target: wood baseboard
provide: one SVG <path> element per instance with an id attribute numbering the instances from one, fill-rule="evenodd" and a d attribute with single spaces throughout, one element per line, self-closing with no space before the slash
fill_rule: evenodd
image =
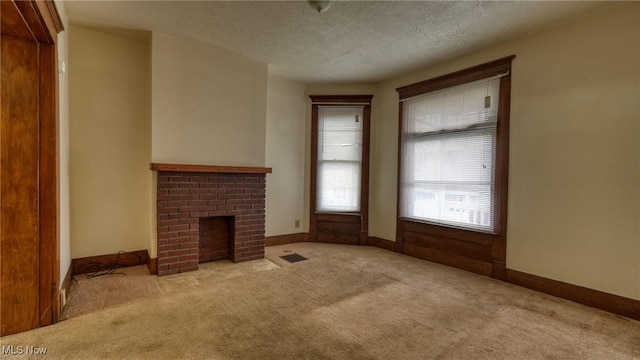
<path id="1" fill-rule="evenodd" d="M 157 273 L 157 258 L 150 258 L 149 260 L 148 267 L 150 274 L 156 275 Z"/>
<path id="2" fill-rule="evenodd" d="M 265 240 L 265 246 L 270 246 L 281 245 L 299 242 L 308 242 L 309 240 L 308 233 L 297 233 L 293 234 L 290 234 L 274 236 L 266 237 Z"/>
<path id="3" fill-rule="evenodd" d="M 84 258 L 72 259 L 71 267 L 72 269 L 72 275 L 91 273 L 94 272 L 108 270 L 114 266 L 118 268 L 149 264 L 150 260 L 149 255 L 147 250 L 138 250 L 140 251 L 123 252 L 119 254 L 112 254 L 86 257 Z"/>
<path id="4" fill-rule="evenodd" d="M 585 305 L 637 320 L 640 320 L 640 301 L 604 292 L 562 282 L 510 269 L 507 269 L 507 282 L 527 288 L 569 300 Z"/>
<path id="5" fill-rule="evenodd" d="M 367 245 L 373 246 L 426 260 L 464 269 L 530 289 L 572 301 L 595 308 L 640 321 L 640 301 L 600 291 L 562 282 L 506 268 L 502 263 L 483 263 L 477 262 L 474 267 L 471 259 L 459 257 L 460 263 L 455 263 L 455 255 L 449 254 L 445 257 L 429 256 L 423 252 L 428 248 L 413 248 L 409 245 L 403 250 L 400 243 L 374 237 L 369 237 Z"/>
<path id="6" fill-rule="evenodd" d="M 378 247 L 386 250 L 395 252 L 400 253 L 402 253 L 402 249 L 399 243 L 392 241 L 376 237 L 370 236 L 368 238 L 367 245 L 372 246 Z"/>

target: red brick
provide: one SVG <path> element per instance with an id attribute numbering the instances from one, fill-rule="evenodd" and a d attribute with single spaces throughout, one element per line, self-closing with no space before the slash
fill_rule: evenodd
<path id="1" fill-rule="evenodd" d="M 174 214 L 169 214 L 169 219 L 181 219 L 188 218 L 189 216 L 189 214 L 187 213 L 172 213 Z"/>
<path id="2" fill-rule="evenodd" d="M 163 190 L 168 190 L 175 189 L 179 188 L 179 183 L 175 183 L 167 182 L 169 183 L 164 183 L 158 184 L 158 190 L 165 189 Z"/>
<path id="3" fill-rule="evenodd" d="M 189 264 L 191 265 L 181 268 L 180 269 L 180 273 L 185 272 L 198 270 L 198 266 L 196 261 L 194 266 L 194 264 Z"/>
<path id="4" fill-rule="evenodd" d="M 181 262 L 177 262 L 169 264 L 169 268 L 172 269 L 177 269 L 184 268 L 189 266 L 189 262 L 187 261 L 179 261 Z"/>
<path id="5" fill-rule="evenodd" d="M 186 249 L 195 248 L 199 248 L 199 244 L 196 240 L 195 242 L 191 242 L 183 243 L 180 244 L 180 249 Z"/>
<path id="6" fill-rule="evenodd" d="M 189 189 L 185 189 L 179 188 L 181 189 L 173 189 L 169 190 L 170 195 L 171 194 L 184 195 L 189 194 Z"/>
<path id="7" fill-rule="evenodd" d="M 190 190 L 190 194 L 209 194 L 209 192 L 210 190 L 206 188 L 193 188 L 191 189 Z"/>
<path id="8" fill-rule="evenodd" d="M 158 201 L 167 201 L 178 200 L 180 197 L 180 195 L 176 195 L 164 194 L 162 195 L 158 195 L 157 198 Z"/>
<path id="9" fill-rule="evenodd" d="M 187 224 L 191 225 L 200 223 L 198 218 L 186 218 L 184 219 L 180 219 L 180 224 Z"/>
<path id="10" fill-rule="evenodd" d="M 179 209 L 178 207 L 162 207 L 157 209 L 157 213 L 160 214 L 166 214 L 177 213 Z"/>
<path id="11" fill-rule="evenodd" d="M 262 174 L 222 174 L 179 172 L 166 172 L 166 174 L 158 174 L 181 182 L 165 184 L 167 186 L 181 186 L 180 188 L 163 189 L 159 188 L 158 194 L 171 196 L 158 201 L 174 201 L 170 203 L 161 203 L 159 208 L 172 208 L 179 207 L 178 211 L 170 210 L 158 214 L 158 221 L 167 221 L 161 226 L 170 227 L 165 230 L 173 230 L 176 225 L 188 225 L 189 230 L 180 230 L 177 236 L 158 240 L 159 258 L 161 253 L 160 242 L 166 242 L 161 255 L 170 255 L 172 262 L 171 268 L 163 268 L 164 272 L 181 272 L 198 269 L 198 260 L 213 257 L 228 258 L 233 254 L 240 262 L 264 257 L 265 182 L 266 176 Z M 203 226 L 202 217 L 235 216 L 235 227 L 234 240 L 213 241 L 212 231 Z M 209 236 L 200 253 L 200 234 Z M 183 181 L 189 176 L 189 183 Z M 182 257 L 176 261 L 176 255 Z M 172 254 L 169 249 L 174 249 Z"/>
<path id="12" fill-rule="evenodd" d="M 200 183 L 207 182 L 207 176 L 200 175 L 200 172 L 199 175 L 195 176 L 190 176 L 189 179 L 190 182 Z"/>
<path id="13" fill-rule="evenodd" d="M 188 253 L 179 257 L 181 261 L 186 260 L 198 260 L 198 254 L 190 254 Z"/>
<path id="14" fill-rule="evenodd" d="M 181 200 L 186 200 L 188 201 L 197 200 L 199 199 L 199 195 L 195 194 L 189 194 L 185 195 L 180 195 L 179 198 Z"/>
<path id="15" fill-rule="evenodd" d="M 258 220 L 245 220 L 243 221 L 238 221 L 236 222 L 240 225 L 250 225 L 248 226 L 255 225 L 259 225 L 260 223 L 260 221 Z"/>
<path id="16" fill-rule="evenodd" d="M 208 190 L 212 188 L 216 188 L 217 186 L 216 184 L 207 182 L 200 182 L 199 185 L 200 188 L 204 189 L 208 189 Z"/>
<path id="17" fill-rule="evenodd" d="M 170 176 L 169 179 L 170 182 L 176 182 L 181 183 L 183 182 L 188 183 L 189 181 L 189 176 Z"/>
<path id="18" fill-rule="evenodd" d="M 171 254 L 172 256 L 176 256 L 180 257 L 184 255 L 186 255 L 190 253 L 190 250 L 188 249 L 180 249 L 178 250 L 172 251 Z M 186 260 L 184 259 L 179 259 L 182 260 Z"/>
<path id="19" fill-rule="evenodd" d="M 168 238 L 168 240 L 170 245 L 178 245 L 186 241 L 189 241 L 189 237 L 181 237 L 178 235 L 179 236 L 175 236 Z"/>
<path id="20" fill-rule="evenodd" d="M 179 232 L 177 231 L 173 232 L 168 232 L 158 233 L 158 239 L 169 239 L 174 238 L 179 236 Z"/>
<path id="21" fill-rule="evenodd" d="M 184 230 L 188 230 L 189 229 L 189 225 L 187 224 L 182 224 L 180 225 L 176 225 L 169 227 L 170 232 L 180 231 Z"/>
<path id="22" fill-rule="evenodd" d="M 179 244 L 168 244 L 170 245 L 162 246 L 158 247 L 158 254 L 162 253 L 164 257 L 170 256 L 170 252 L 172 251 L 179 250 Z M 160 257 L 159 255 L 157 256 Z"/>
<path id="23" fill-rule="evenodd" d="M 184 200 L 172 200 L 174 201 L 169 201 L 165 204 L 169 207 L 180 207 L 189 205 L 188 201 Z"/>
<path id="24" fill-rule="evenodd" d="M 199 206 L 198 209 L 198 211 L 203 212 L 215 211 L 219 209 L 218 208 L 217 206 Z"/>
<path id="25" fill-rule="evenodd" d="M 171 219 L 173 220 L 166 219 L 168 220 L 162 220 L 158 221 L 158 227 L 163 226 L 168 226 L 175 225 L 179 224 L 180 220 L 176 219 Z"/>
<path id="26" fill-rule="evenodd" d="M 158 264 L 161 265 L 169 264 L 174 263 L 179 259 L 178 257 L 174 257 L 171 253 L 168 254 L 170 255 L 161 259 L 158 259 Z"/>

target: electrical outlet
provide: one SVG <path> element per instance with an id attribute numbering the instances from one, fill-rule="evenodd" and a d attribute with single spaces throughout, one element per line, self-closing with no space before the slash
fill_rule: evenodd
<path id="1" fill-rule="evenodd" d="M 299 228 L 300 226 L 300 220 L 295 220 L 295 228 Z"/>

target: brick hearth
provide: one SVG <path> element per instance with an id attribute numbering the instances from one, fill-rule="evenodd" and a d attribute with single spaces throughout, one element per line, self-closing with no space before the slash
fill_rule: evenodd
<path id="1" fill-rule="evenodd" d="M 236 173 L 210 172 L 211 168 L 215 171 L 235 170 L 250 171 L 242 168 L 229 168 L 194 166 L 193 168 L 206 171 L 163 171 L 163 164 L 152 164 L 152 170 L 158 170 L 157 193 L 157 233 L 158 275 L 162 275 L 197 270 L 200 257 L 200 248 L 201 224 L 208 223 L 204 219 L 219 217 L 231 217 L 233 221 L 233 234 L 230 234 L 229 257 L 233 262 L 238 262 L 264 258 L 265 210 L 265 191 L 266 173 L 272 170 L 268 168 L 261 168 L 259 173 L 240 172 Z"/>

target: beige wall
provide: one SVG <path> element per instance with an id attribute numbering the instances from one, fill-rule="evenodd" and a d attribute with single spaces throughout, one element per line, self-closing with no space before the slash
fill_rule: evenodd
<path id="1" fill-rule="evenodd" d="M 297 233 L 308 230 L 307 219 L 303 217 L 305 202 L 303 196 L 305 188 L 304 168 L 305 164 L 305 138 L 308 127 L 306 127 L 305 86 L 300 83 L 283 78 L 270 72 L 268 76 L 267 97 L 266 140 L 266 166 L 273 168 L 273 173 L 267 175 L 266 196 L 266 236 L 272 236 Z M 299 220 L 299 227 L 295 226 L 295 220 Z"/>
<path id="2" fill-rule="evenodd" d="M 372 177 L 379 179 L 372 190 L 371 235 L 393 240 L 395 235 L 398 98 L 394 88 L 509 55 L 514 54 L 512 85 L 507 263 L 508 268 L 640 300 L 640 8 L 640 3 L 630 3 L 600 13 L 592 14 L 553 29 L 383 82 L 378 87 L 379 121 L 374 123 L 376 137 L 371 143 L 378 158 L 372 161 Z"/>
<path id="3" fill-rule="evenodd" d="M 130 39 L 73 25 L 69 27 L 69 159 L 71 256 L 75 258 L 145 249 L 149 241 L 150 193 L 150 133 L 149 42 Z"/>
<path id="4" fill-rule="evenodd" d="M 225 50 L 153 32 L 152 48 L 152 162 L 223 165 L 265 166 L 265 144 L 267 65 Z"/>

